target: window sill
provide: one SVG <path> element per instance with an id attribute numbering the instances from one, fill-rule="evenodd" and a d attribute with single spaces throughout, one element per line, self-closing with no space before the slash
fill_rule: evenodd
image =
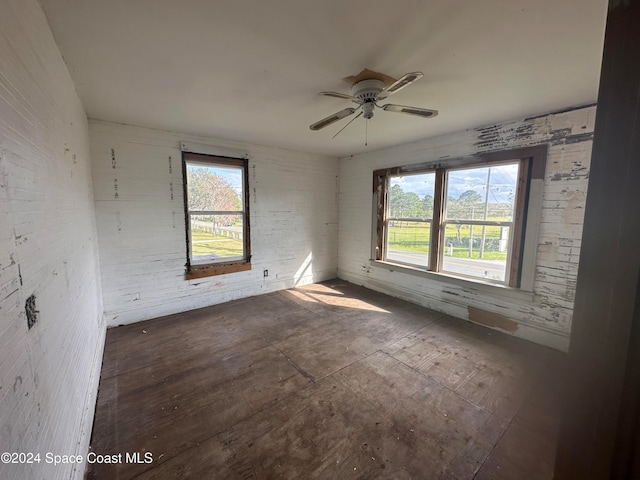
<path id="1" fill-rule="evenodd" d="M 438 272 L 432 272 L 417 268 L 378 260 L 370 260 L 371 265 L 389 270 L 412 275 L 437 282 L 449 284 L 477 291 L 497 297 L 530 302 L 534 300 L 535 294 L 529 291 L 514 288 L 503 285 L 478 282 L 465 278 Z"/>
<path id="2" fill-rule="evenodd" d="M 251 265 L 250 261 L 243 261 L 220 264 L 213 264 L 192 266 L 185 274 L 185 280 L 188 280 L 237 272 L 251 270 Z"/>

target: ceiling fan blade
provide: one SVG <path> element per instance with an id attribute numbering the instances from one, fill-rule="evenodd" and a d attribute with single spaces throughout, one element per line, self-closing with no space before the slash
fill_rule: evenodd
<path id="1" fill-rule="evenodd" d="M 404 75 L 399 79 L 392 84 L 385 88 L 377 95 L 377 99 L 384 99 L 423 77 L 423 72 L 412 72 Z"/>
<path id="2" fill-rule="evenodd" d="M 347 108 L 342 110 L 323 119 L 311 125 L 310 124 L 310 129 L 316 131 L 321 129 L 339 120 L 355 113 L 356 109 L 352 108 Z"/>
<path id="3" fill-rule="evenodd" d="M 430 118 L 434 117 L 438 115 L 438 111 L 416 107 L 407 106 L 391 104 L 387 104 L 380 107 L 386 111 L 404 113 L 419 116 L 425 118 Z"/>
<path id="4" fill-rule="evenodd" d="M 324 91 L 319 93 L 319 95 L 333 97 L 337 98 L 350 100 L 354 102 L 359 103 L 359 102 L 358 98 L 354 97 L 354 96 L 332 91 Z"/>

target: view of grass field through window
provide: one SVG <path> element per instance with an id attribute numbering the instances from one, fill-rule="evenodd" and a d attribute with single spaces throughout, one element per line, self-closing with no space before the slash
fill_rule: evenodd
<path id="1" fill-rule="evenodd" d="M 187 163 L 187 191 L 190 226 L 190 242 L 191 262 L 196 263 L 207 263 L 236 259 L 244 257 L 242 187 L 243 183 L 242 168 L 231 166 L 213 166 L 197 163 Z"/>
<path id="2" fill-rule="evenodd" d="M 442 244 L 440 250 L 441 266 L 440 271 L 498 281 L 505 281 L 513 220 L 518 171 L 518 162 L 487 167 L 478 167 L 450 170 L 446 173 Z M 424 268 L 428 267 L 434 204 L 435 173 L 390 176 L 386 239 L 386 256 L 388 260 L 400 262 Z"/>
<path id="3" fill-rule="evenodd" d="M 391 177 L 390 183 L 388 210 L 387 246 L 386 251 L 388 260 L 418 265 L 426 268 L 428 265 L 431 224 L 433 216 L 435 177 L 434 173 L 419 174 Z"/>

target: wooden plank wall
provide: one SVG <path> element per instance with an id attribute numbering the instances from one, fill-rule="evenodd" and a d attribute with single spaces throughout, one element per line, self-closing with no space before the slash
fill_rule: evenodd
<path id="1" fill-rule="evenodd" d="M 338 159 L 211 138 L 109 123 L 91 120 L 90 125 L 91 148 L 105 313 L 109 325 L 125 324 L 336 277 L 337 269 L 337 189 Z M 249 152 L 252 270 L 218 276 L 184 280 L 186 254 L 180 142 L 186 142 Z M 269 270 L 269 276 L 264 278 L 263 271 Z"/>
<path id="2" fill-rule="evenodd" d="M 512 334 L 565 351 L 568 347 L 580 247 L 596 106 L 587 107 L 479 128 L 341 159 L 340 168 L 339 277 L 464 319 L 469 319 L 471 310 L 477 314 L 478 310 L 496 313 L 516 323 L 517 328 L 510 328 Z M 382 168 L 466 156 L 477 153 L 518 148 L 542 144 L 548 144 L 548 156 L 544 181 L 538 187 L 542 192 L 542 210 L 535 256 L 535 270 L 530 293 L 509 295 L 499 289 L 492 293 L 476 288 L 470 283 L 466 286 L 417 277 L 370 264 L 372 215 L 362 213 L 371 211 L 372 200 L 371 187 L 373 171 Z"/>
<path id="3" fill-rule="evenodd" d="M 0 463 L 0 479 L 46 478 L 51 479 L 81 478 L 84 465 L 53 465 L 45 462 L 45 452 L 69 455 L 86 453 L 91 430 L 105 333 L 98 266 L 98 250 L 92 189 L 87 119 L 71 79 L 37 0 L 0 0 L 0 176 L 0 452 L 23 452 L 41 453 L 41 462 L 19 465 Z M 34 298 L 33 309 L 38 321 L 28 330 L 25 306 L 28 298 Z"/>

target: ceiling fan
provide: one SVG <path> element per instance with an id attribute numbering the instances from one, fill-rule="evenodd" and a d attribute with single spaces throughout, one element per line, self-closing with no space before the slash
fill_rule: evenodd
<path id="1" fill-rule="evenodd" d="M 310 125 L 310 129 L 314 131 L 320 130 L 342 119 L 354 114 L 360 110 L 357 116 L 344 126 L 334 137 L 355 120 L 361 116 L 368 120 L 373 118 L 375 107 L 380 108 L 385 111 L 404 113 L 425 118 L 431 118 L 437 115 L 439 111 L 415 107 L 392 104 L 379 105 L 378 102 L 390 96 L 423 77 L 423 72 L 407 73 L 389 85 L 385 85 L 383 78 L 390 78 L 365 69 L 359 76 L 366 72 L 371 73 L 373 78 L 357 79 L 351 89 L 352 95 L 329 91 L 320 92 L 321 95 L 349 100 L 357 104 L 356 108 L 351 107 L 342 110 Z"/>

